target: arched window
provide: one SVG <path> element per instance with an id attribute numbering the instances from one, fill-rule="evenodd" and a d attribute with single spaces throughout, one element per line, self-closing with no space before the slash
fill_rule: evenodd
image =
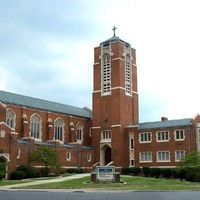
<path id="1" fill-rule="evenodd" d="M 126 95 L 131 95 L 131 77 L 132 79 L 131 72 L 131 59 L 129 54 L 127 54 L 125 58 L 125 89 Z"/>
<path id="2" fill-rule="evenodd" d="M 41 121 L 40 117 L 36 114 L 34 114 L 31 118 L 31 128 L 30 126 L 31 133 L 31 137 L 38 139 L 40 139 L 41 125 Z"/>
<path id="3" fill-rule="evenodd" d="M 54 139 L 57 140 L 63 141 L 63 136 L 64 128 L 64 124 L 62 120 L 61 119 L 57 119 L 55 122 L 55 134 L 54 132 L 55 136 L 54 134 Z"/>
<path id="4" fill-rule="evenodd" d="M 76 133 L 77 141 L 78 143 L 82 143 L 83 141 L 83 125 L 80 123 L 78 123 L 76 129 Z"/>
<path id="5" fill-rule="evenodd" d="M 105 53 L 102 58 L 102 94 L 105 95 L 110 94 L 111 88 L 111 58 L 109 54 L 107 53 Z"/>
<path id="6" fill-rule="evenodd" d="M 7 125 L 11 127 L 13 130 L 15 127 L 15 113 L 10 110 L 7 110 L 6 117 L 6 121 Z"/>

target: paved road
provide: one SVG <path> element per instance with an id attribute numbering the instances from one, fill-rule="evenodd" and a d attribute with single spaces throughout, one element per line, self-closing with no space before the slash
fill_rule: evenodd
<path id="1" fill-rule="evenodd" d="M 200 198 L 200 192 L 124 192 L 120 193 L 120 192 L 113 193 L 109 192 L 105 193 L 99 192 L 88 193 L 84 193 L 79 191 L 73 192 L 39 192 L 33 191 L 35 192 L 13 191 L 0 191 L 0 200 L 54 200 L 106 200 L 158 200 L 199 200 Z"/>

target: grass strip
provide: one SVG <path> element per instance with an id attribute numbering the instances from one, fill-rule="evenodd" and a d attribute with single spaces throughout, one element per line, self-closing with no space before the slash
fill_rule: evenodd
<path id="1" fill-rule="evenodd" d="M 124 177 L 122 176 L 123 183 L 94 183 L 90 182 L 90 177 L 86 177 L 78 179 L 71 180 L 46 184 L 36 185 L 24 187 L 22 188 L 33 189 L 88 189 L 90 188 L 110 190 L 124 190 L 145 191 L 179 191 L 183 190 L 190 191 L 199 191 L 200 189 L 200 183 L 196 183 L 171 179 L 157 179 L 153 178 L 137 177 Z"/>

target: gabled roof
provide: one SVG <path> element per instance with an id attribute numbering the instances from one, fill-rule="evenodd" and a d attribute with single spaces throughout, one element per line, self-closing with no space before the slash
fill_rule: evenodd
<path id="1" fill-rule="evenodd" d="M 0 102 L 2 102 L 6 104 L 10 104 L 19 106 L 23 106 L 29 108 L 39 109 L 41 110 L 70 115 L 91 119 L 91 111 L 89 111 L 89 109 L 84 108 L 80 108 L 63 104 L 49 101 L 31 97 L 26 96 L 7 92 L 0 90 Z"/>
<path id="2" fill-rule="evenodd" d="M 139 129 L 141 130 L 148 129 L 165 128 L 176 127 L 180 127 L 192 125 L 192 123 L 193 119 L 191 118 L 187 118 L 185 119 L 169 120 L 160 121 L 152 122 L 140 123 L 139 125 Z"/>

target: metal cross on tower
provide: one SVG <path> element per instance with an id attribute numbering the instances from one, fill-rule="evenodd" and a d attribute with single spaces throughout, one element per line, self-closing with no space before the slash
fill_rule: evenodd
<path id="1" fill-rule="evenodd" d="M 117 36 L 115 34 L 115 32 L 117 28 L 114 26 L 112 30 L 113 30 L 114 34 L 113 36 Z"/>

